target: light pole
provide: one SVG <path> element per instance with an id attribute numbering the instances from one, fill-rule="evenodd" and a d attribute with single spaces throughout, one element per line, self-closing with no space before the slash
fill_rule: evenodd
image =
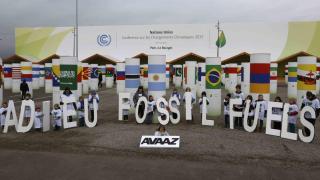
<path id="1" fill-rule="evenodd" d="M 75 20 L 74 35 L 74 45 L 73 52 L 73 56 L 78 58 L 78 0 L 76 0 L 76 13 Z"/>
<path id="2" fill-rule="evenodd" d="M 218 35 L 217 33 L 218 37 L 217 35 L 218 41 L 219 41 L 220 29 L 220 24 L 218 19 L 218 22 L 216 26 L 218 31 Z M 220 44 L 218 44 L 217 47 L 217 57 L 219 57 L 219 52 Z M 219 43 L 219 42 L 218 42 L 218 43 Z"/>

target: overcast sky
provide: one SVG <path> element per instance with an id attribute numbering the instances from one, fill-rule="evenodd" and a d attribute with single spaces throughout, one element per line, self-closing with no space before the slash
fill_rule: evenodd
<path id="1" fill-rule="evenodd" d="M 156 0 L 79 0 L 79 25 L 116 25 L 139 24 L 190 24 L 215 23 L 219 18 L 222 22 L 276 22 L 291 21 L 320 20 L 320 0 Z M 75 14 L 75 0 L 0 0 L 0 40 L 0 57 L 5 57 L 14 53 L 14 27 L 39 26 L 73 26 Z"/>

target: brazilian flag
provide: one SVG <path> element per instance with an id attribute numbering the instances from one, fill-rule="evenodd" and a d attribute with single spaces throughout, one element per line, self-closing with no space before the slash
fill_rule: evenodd
<path id="1" fill-rule="evenodd" d="M 222 76 L 221 71 L 221 65 L 206 65 L 206 89 L 220 89 L 221 87 L 221 80 Z"/>
<path id="2" fill-rule="evenodd" d="M 216 46 L 220 48 L 222 48 L 226 43 L 226 39 L 223 31 L 221 31 L 218 38 L 216 42 Z"/>

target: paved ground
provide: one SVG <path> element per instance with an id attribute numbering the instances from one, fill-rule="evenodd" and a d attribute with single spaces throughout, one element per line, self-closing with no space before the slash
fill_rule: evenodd
<path id="1" fill-rule="evenodd" d="M 223 118 L 215 118 L 215 127 L 205 127 L 200 125 L 200 120 L 197 115 L 194 124 L 188 124 L 184 121 L 177 125 L 168 125 L 168 130 L 171 135 L 181 135 L 181 149 L 139 149 L 138 146 L 141 135 L 153 134 L 158 125 L 137 125 L 134 121 L 134 117 L 131 117 L 129 122 L 124 123 L 117 121 L 118 100 L 114 89 L 103 89 L 99 92 L 101 99 L 98 126 L 94 128 L 78 128 L 55 132 L 42 133 L 34 132 L 23 134 L 17 134 L 12 128 L 8 134 L 0 134 L 0 178 L 11 179 L 134 179 L 148 178 L 153 179 L 280 179 L 318 179 L 320 174 L 320 129 L 318 121 L 316 127 L 316 137 L 312 144 L 282 139 L 262 133 L 248 133 L 242 130 L 232 130 L 223 128 Z M 44 94 L 42 89 L 35 93 L 35 100 L 46 100 L 51 98 L 48 94 Z M 19 106 L 18 97 L 6 91 L 5 98 L 16 99 L 17 108 Z M 282 84 L 279 88 L 279 95 L 285 99 L 286 90 Z M 195 108 L 195 114 L 199 113 L 199 109 Z"/>

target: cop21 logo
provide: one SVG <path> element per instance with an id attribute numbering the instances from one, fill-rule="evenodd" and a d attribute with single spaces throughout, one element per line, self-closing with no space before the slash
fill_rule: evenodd
<path id="1" fill-rule="evenodd" d="M 108 34 L 101 34 L 97 36 L 97 43 L 101 46 L 106 46 L 110 45 L 111 41 L 111 36 Z"/>

